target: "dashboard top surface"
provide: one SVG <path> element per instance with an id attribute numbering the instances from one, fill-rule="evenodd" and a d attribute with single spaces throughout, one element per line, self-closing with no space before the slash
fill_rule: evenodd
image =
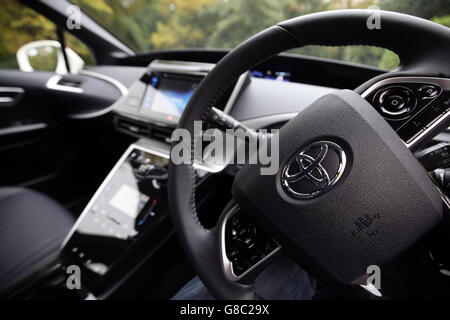
<path id="1" fill-rule="evenodd" d="M 175 126 L 189 98 L 196 86 L 211 69 L 213 64 L 156 60 L 146 68 L 138 68 L 131 71 L 136 75 L 140 73 L 140 77 L 129 86 L 128 93 L 115 104 L 113 110 L 119 114 L 125 117 L 158 125 L 167 126 Z M 243 74 L 232 90 L 226 95 L 222 109 L 240 121 L 280 114 L 298 113 L 318 98 L 337 89 L 319 85 L 299 83 L 292 80 L 292 73 L 273 69 L 271 70 L 256 70 Z"/>

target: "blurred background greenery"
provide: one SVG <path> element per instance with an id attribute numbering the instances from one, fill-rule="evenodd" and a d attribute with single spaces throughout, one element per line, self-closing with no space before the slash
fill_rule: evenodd
<path id="1" fill-rule="evenodd" d="M 425 18 L 450 27 L 450 0 L 269 0 L 72 0 L 77 5 L 135 51 L 142 52 L 154 50 L 192 48 L 232 48 L 250 36 L 280 21 L 305 14 L 320 11 L 347 8 L 367 8 L 373 4 L 383 9 L 406 13 Z M 2 31 L 2 39 L 0 43 L 0 67 L 16 67 L 15 53 L 20 46 L 30 41 L 48 39 L 56 39 L 55 26 L 45 18 L 14 0 L 2 0 L 0 4 L 0 27 Z M 311 46 L 294 50 L 294 53 L 347 61 L 375 66 L 386 69 L 392 69 L 399 65 L 399 57 L 386 49 L 365 46 L 331 47 Z M 89 64 L 93 62 L 88 49 L 73 36 L 68 36 L 68 46 L 74 50 Z"/>

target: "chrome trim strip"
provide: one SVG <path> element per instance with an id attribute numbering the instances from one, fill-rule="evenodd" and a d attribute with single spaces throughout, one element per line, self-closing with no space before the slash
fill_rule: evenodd
<path id="1" fill-rule="evenodd" d="M 81 88 L 66 86 L 58 84 L 58 82 L 62 79 L 62 75 L 54 75 L 48 79 L 46 86 L 49 89 L 55 90 L 68 92 L 75 93 L 82 93 L 85 91 Z"/>
<path id="2" fill-rule="evenodd" d="M 0 87 L 0 93 L 6 94 L 10 94 L 11 96 L 6 95 L 1 97 L 0 98 L 0 107 L 11 107 L 15 105 L 19 100 L 24 93 L 26 91 L 22 88 L 18 87 Z"/>
<path id="3" fill-rule="evenodd" d="M 441 116 L 441 118 L 433 123 L 430 127 L 426 129 L 409 143 L 405 143 L 408 148 L 410 148 L 415 145 L 419 142 L 431 131 L 441 123 L 448 119 L 450 115 L 450 111 L 448 111 L 448 112 Z"/>
<path id="4" fill-rule="evenodd" d="M 40 130 L 47 128 L 49 126 L 45 123 L 34 123 L 36 124 L 21 125 L 8 127 L 6 128 L 0 128 L 0 136 L 3 136 L 12 134 L 28 132 Z"/>
<path id="5" fill-rule="evenodd" d="M 236 276 L 233 271 L 232 262 L 228 258 L 226 254 L 225 241 L 225 233 L 227 221 L 237 212 L 238 212 L 241 207 L 237 204 L 231 208 L 229 212 L 227 212 L 222 222 L 221 231 L 220 229 L 221 253 L 222 261 L 226 277 L 231 281 L 236 282 L 238 281 L 247 275 L 253 270 L 259 266 L 265 261 L 271 257 L 282 248 L 279 246 L 269 254 L 254 265 L 246 271 L 240 276 Z"/>
<path id="6" fill-rule="evenodd" d="M 5 92 L 9 93 L 9 92 L 13 93 L 17 93 L 20 94 L 25 92 L 23 88 L 17 87 L 0 87 L 0 92 Z"/>
<path id="7" fill-rule="evenodd" d="M 447 91 L 450 90 L 450 79 L 445 78 L 427 77 L 396 77 L 382 80 L 376 83 L 367 89 L 361 96 L 364 98 L 368 97 L 371 93 L 383 86 L 390 84 L 403 83 L 413 83 L 434 84 L 440 86 L 442 89 Z M 417 144 L 422 140 L 435 128 L 444 121 L 448 119 L 450 115 L 450 111 L 442 115 L 440 119 L 433 123 L 430 127 L 426 129 L 409 143 L 405 143 L 406 147 L 411 148 Z"/>
<path id="8" fill-rule="evenodd" d="M 15 102 L 13 101 L 16 100 L 11 97 L 0 97 L 0 104 L 9 104 L 13 102 Z"/>

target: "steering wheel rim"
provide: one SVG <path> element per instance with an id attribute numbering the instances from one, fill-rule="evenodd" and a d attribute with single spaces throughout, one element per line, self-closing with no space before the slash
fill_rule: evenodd
<path id="1" fill-rule="evenodd" d="M 213 107 L 226 90 L 233 84 L 242 73 L 270 57 L 287 50 L 308 45 L 367 45 L 384 47 L 398 53 L 403 64 L 400 69 L 373 79 L 356 89 L 359 94 L 374 83 L 384 78 L 408 74 L 446 77 L 450 76 L 450 66 L 441 63 L 450 49 L 450 38 L 448 29 L 428 21 L 407 15 L 383 11 L 378 12 L 381 23 L 381 30 L 371 30 L 366 27 L 367 20 L 375 12 L 364 10 L 339 10 L 308 15 L 289 20 L 269 28 L 249 39 L 233 50 L 217 64 L 215 68 L 202 82 L 190 100 L 180 120 L 178 127 L 186 129 L 192 134 L 194 133 L 194 120 L 203 120 L 206 110 Z M 252 285 L 229 281 L 223 270 L 221 251 L 221 227 L 224 217 L 223 213 L 217 226 L 211 229 L 206 229 L 198 218 L 195 205 L 195 188 L 196 178 L 194 168 L 189 164 L 175 165 L 172 161 L 169 165 L 169 197 L 171 213 L 180 242 L 198 275 L 212 293 L 218 298 L 231 299 L 256 299 Z M 404 36 L 405 32 L 414 33 L 414 43 L 408 42 Z M 429 196 L 434 197 L 432 202 L 436 203 L 436 194 Z M 431 190 L 431 181 L 426 187 Z"/>

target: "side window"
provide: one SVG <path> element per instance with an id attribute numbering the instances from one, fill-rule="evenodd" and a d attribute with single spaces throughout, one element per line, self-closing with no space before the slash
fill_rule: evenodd
<path id="1" fill-rule="evenodd" d="M 20 69 L 24 71 L 34 71 L 36 70 L 64 72 L 65 66 L 57 36 L 56 26 L 52 21 L 16 0 L 2 0 L 0 3 L 0 28 L 2 35 L 0 38 L 0 68 Z M 92 65 L 94 62 L 90 51 L 80 40 L 65 31 L 66 46 L 75 52 L 83 61 L 85 65 Z"/>
<path id="2" fill-rule="evenodd" d="M 0 39 L 0 68 L 19 68 L 15 53 L 24 45 L 30 42 L 38 40 L 57 40 L 57 36 L 55 30 L 55 26 L 52 22 L 36 12 L 15 0 L 2 0 L 0 3 L 0 28 L 2 35 Z M 54 53 L 49 50 L 46 52 L 41 52 L 50 56 Z M 44 69 L 50 66 L 41 65 Z M 35 60 L 33 63 L 43 63 Z"/>

